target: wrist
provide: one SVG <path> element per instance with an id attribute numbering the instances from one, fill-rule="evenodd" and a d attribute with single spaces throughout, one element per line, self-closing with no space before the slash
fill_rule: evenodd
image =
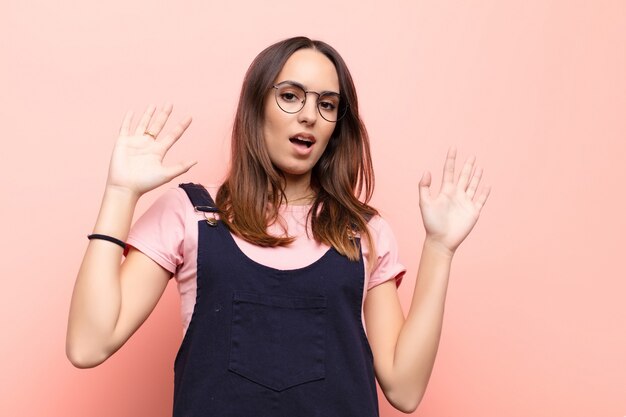
<path id="1" fill-rule="evenodd" d="M 123 241 L 127 238 L 128 231 L 129 231 L 136 205 L 140 196 L 128 189 L 116 186 L 107 185 L 104 194 L 97 220 L 92 233 L 112 236 Z"/>
<path id="2" fill-rule="evenodd" d="M 106 184 L 104 195 L 106 199 L 111 199 L 122 202 L 127 203 L 136 204 L 141 196 L 141 194 L 128 188 L 114 185 Z"/>
<path id="3" fill-rule="evenodd" d="M 429 235 L 427 235 L 424 242 L 424 250 L 430 252 L 447 259 L 451 260 L 455 253 L 455 249 L 451 249 L 434 237 Z"/>

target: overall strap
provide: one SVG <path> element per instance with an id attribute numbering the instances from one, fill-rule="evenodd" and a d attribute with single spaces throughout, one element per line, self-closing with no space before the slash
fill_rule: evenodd
<path id="1" fill-rule="evenodd" d="M 216 213 L 220 211 L 216 208 L 215 204 L 212 198 L 208 192 L 205 187 L 200 184 L 190 183 L 182 183 L 178 186 L 185 191 L 196 211 L 199 211 L 207 213 Z"/>

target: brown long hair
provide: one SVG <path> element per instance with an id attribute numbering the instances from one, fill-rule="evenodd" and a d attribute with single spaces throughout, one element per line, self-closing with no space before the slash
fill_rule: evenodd
<path id="1" fill-rule="evenodd" d="M 232 137 L 230 171 L 225 181 L 219 189 L 216 198 L 216 203 L 221 213 L 221 218 L 233 233 L 254 244 L 266 247 L 285 246 L 293 241 L 279 217 L 278 207 L 285 201 L 283 173 L 272 164 L 266 148 L 263 133 L 265 98 L 286 61 L 297 50 L 308 48 L 314 49 L 325 55 L 334 65 L 338 74 L 340 91 L 348 106 L 346 115 L 338 121 L 325 151 L 313 169 L 311 177 L 311 186 L 317 193 L 309 214 L 313 239 L 333 247 L 340 253 L 352 260 L 360 259 L 360 250 L 353 236 L 358 233 L 372 243 L 366 221 L 379 212 L 368 204 L 373 192 L 374 178 L 367 131 L 359 116 L 357 96 L 352 78 L 345 63 L 336 50 L 324 42 L 303 37 L 294 37 L 274 44 L 262 51 L 254 60 L 245 75 L 233 128 Z M 277 222 L 285 232 L 282 236 L 273 236 L 267 233 L 267 225 Z"/>

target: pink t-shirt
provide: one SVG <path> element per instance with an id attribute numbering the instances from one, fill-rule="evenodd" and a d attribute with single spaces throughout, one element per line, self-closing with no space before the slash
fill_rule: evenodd
<path id="1" fill-rule="evenodd" d="M 181 312 L 184 335 L 189 325 L 196 301 L 196 281 L 198 242 L 198 221 L 205 219 L 204 213 L 195 211 L 185 191 L 179 187 L 168 189 L 136 222 L 128 235 L 127 243 L 139 250 L 167 270 L 171 272 L 176 279 L 181 300 Z M 301 268 L 314 262 L 325 254 L 329 247 L 308 237 L 306 233 L 306 217 L 311 205 L 292 205 L 283 207 L 280 212 L 286 223 L 290 235 L 296 238 L 292 244 L 286 247 L 267 248 L 254 245 L 236 236 L 232 235 L 236 243 L 244 254 L 256 262 L 272 268 L 285 270 Z M 387 222 L 381 216 L 374 216 L 368 224 L 376 252 L 376 261 L 370 271 L 368 265 L 369 248 L 366 241 L 361 241 L 365 267 L 365 277 L 364 288 L 370 289 L 390 279 L 395 279 L 398 287 L 406 270 L 399 261 L 396 240 Z M 270 234 L 283 234 L 279 225 L 273 225 L 268 228 Z M 217 186 L 208 186 L 207 189 L 212 196 L 216 196 Z"/>

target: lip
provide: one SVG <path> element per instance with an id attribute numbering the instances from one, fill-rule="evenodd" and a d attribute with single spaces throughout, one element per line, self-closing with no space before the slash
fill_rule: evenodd
<path id="1" fill-rule="evenodd" d="M 295 154 L 300 158 L 305 158 L 309 156 L 312 152 L 316 141 L 315 137 L 311 134 L 305 132 L 301 132 L 290 136 L 289 138 L 294 150 Z M 291 139 L 297 137 L 311 142 L 310 146 L 305 146 L 291 142 Z"/>
<path id="2" fill-rule="evenodd" d="M 309 140 L 313 144 L 315 144 L 316 140 L 314 136 L 314 135 L 304 132 L 300 132 L 290 136 L 290 140 L 292 138 L 298 137 Z"/>

